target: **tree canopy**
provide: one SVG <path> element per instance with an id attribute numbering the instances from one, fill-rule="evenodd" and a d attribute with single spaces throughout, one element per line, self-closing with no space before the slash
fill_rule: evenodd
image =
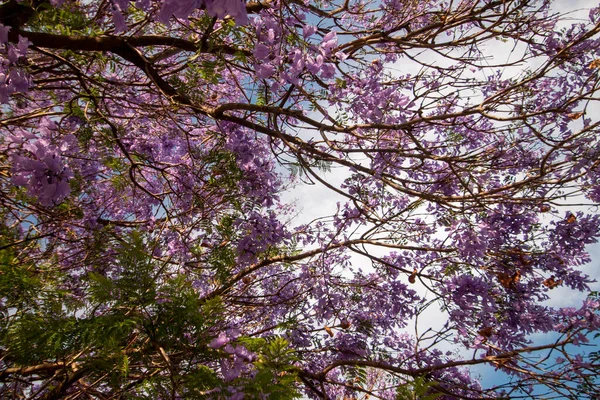
<path id="1" fill-rule="evenodd" d="M 600 96 L 600 7 L 592 8 L 572 19 L 566 3 L 543 0 L 245 0 L 11 0 L 0 3 L 0 397 L 20 399 L 367 399 L 598 398 L 599 354 L 584 348 L 600 331 L 600 298 L 582 267 L 591 260 L 585 246 L 596 243 L 600 232 Z M 312 201 L 311 221 L 282 195 L 309 184 L 323 186 L 331 194 Z M 484 365 L 506 375 L 506 380 L 484 386 L 478 377 Z M 554 294 L 580 296 L 576 305 L 550 302 Z"/>

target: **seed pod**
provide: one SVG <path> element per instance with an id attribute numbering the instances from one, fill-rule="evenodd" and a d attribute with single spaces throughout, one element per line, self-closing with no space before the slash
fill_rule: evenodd
<path id="1" fill-rule="evenodd" d="M 416 268 L 415 268 L 412 273 L 409 277 L 408 279 L 411 284 L 414 284 L 416 282 L 417 270 Z"/>
<path id="2" fill-rule="evenodd" d="M 482 328 L 478 332 L 478 334 L 485 338 L 489 338 L 493 333 L 493 328 L 490 326 Z"/>

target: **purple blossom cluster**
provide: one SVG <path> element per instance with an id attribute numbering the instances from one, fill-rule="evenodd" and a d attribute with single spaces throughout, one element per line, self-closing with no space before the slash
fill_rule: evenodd
<path id="1" fill-rule="evenodd" d="M 265 216 L 253 211 L 248 214 L 244 220 L 238 220 L 236 225 L 242 236 L 237 245 L 238 258 L 240 262 L 245 264 L 255 262 L 262 253 L 277 245 L 283 244 L 284 240 L 289 239 L 289 234 L 279 220 L 274 212 L 270 210 Z"/>
<path id="2" fill-rule="evenodd" d="M 209 343 L 209 347 L 216 350 L 220 350 L 229 355 L 229 357 L 223 358 L 220 363 L 220 369 L 225 382 L 230 382 L 240 377 L 243 373 L 247 373 L 252 365 L 250 363 L 256 359 L 256 355 L 251 352 L 244 346 L 240 344 L 236 344 L 230 343 L 239 337 L 239 332 L 235 331 L 231 331 L 229 332 L 220 332 L 218 336 Z"/>
<path id="3" fill-rule="evenodd" d="M 163 0 L 157 20 L 167 25 L 172 17 L 188 20 L 186 19 L 198 9 L 205 9 L 207 14 L 212 17 L 223 19 L 227 17 L 233 18 L 238 25 L 245 25 L 249 23 L 245 0 Z M 131 2 L 130 0 L 112 0 L 112 19 L 117 32 L 125 31 L 128 27 L 127 22 L 128 9 Z M 140 9 L 147 11 L 151 9 L 151 0 L 135 0 L 135 6 Z"/>
<path id="4" fill-rule="evenodd" d="M 257 78 L 271 80 L 270 87 L 273 92 L 277 92 L 279 88 L 288 84 L 297 85 L 301 84 L 303 77 L 307 72 L 326 80 L 335 77 L 335 60 L 343 60 L 347 57 L 341 51 L 336 51 L 338 42 L 337 33 L 333 30 L 316 39 L 317 28 L 302 21 L 303 25 L 302 32 L 302 38 L 310 44 L 304 48 L 287 48 L 282 40 L 283 32 L 274 19 L 266 14 L 252 20 L 252 24 L 255 29 L 258 39 L 253 51 Z"/>
<path id="5" fill-rule="evenodd" d="M 61 154 L 67 147 L 59 148 L 49 143 L 48 139 L 38 139 L 22 130 L 10 138 L 13 145 L 19 146 L 10 155 L 12 179 L 12 183 L 17 186 L 26 187 L 29 195 L 36 199 L 42 205 L 48 207 L 61 203 L 70 193 L 69 180 L 74 177 L 72 170 L 64 163 Z M 53 129 L 54 125 L 51 121 L 47 121 L 46 131 Z"/>
<path id="6" fill-rule="evenodd" d="M 26 93 L 32 85 L 32 80 L 30 76 L 22 67 L 23 61 L 27 54 L 27 49 L 31 43 L 24 37 L 19 36 L 19 40 L 16 45 L 8 42 L 8 33 L 12 28 L 9 26 L 4 26 L 0 24 L 0 104 L 8 103 L 10 96 L 15 93 Z"/>
<path id="7" fill-rule="evenodd" d="M 277 193 L 282 184 L 280 178 L 274 171 L 274 164 L 268 155 L 268 150 L 266 147 L 266 143 L 257 138 L 253 141 L 250 140 L 253 134 L 233 127 L 227 136 L 225 148 L 235 154 L 236 159 L 236 163 L 242 175 L 239 183 L 246 195 L 252 197 L 261 205 L 266 207 L 270 207 L 274 205 L 278 199 Z"/>
<path id="8" fill-rule="evenodd" d="M 245 0 L 225 0 L 221 1 L 215 0 L 187 0 L 183 1 L 173 0 L 165 0 L 162 5 L 159 19 L 166 24 L 172 16 L 185 19 L 195 10 L 199 8 L 205 8 L 207 13 L 211 16 L 222 19 L 228 16 L 234 18 L 237 24 L 244 25 L 248 23 L 248 18 L 246 8 Z"/>

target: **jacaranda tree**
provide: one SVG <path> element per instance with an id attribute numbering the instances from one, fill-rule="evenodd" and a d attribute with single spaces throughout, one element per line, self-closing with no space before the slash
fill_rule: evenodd
<path id="1" fill-rule="evenodd" d="M 585 247 L 598 241 L 600 220 L 594 207 L 600 204 L 600 7 L 575 20 L 549 0 L 263 0 L 247 3 L 242 0 L 9 0 L 0 5 L 0 398 L 23 399 L 353 399 L 598 398 L 598 354 L 583 346 L 600 331 L 600 301 L 580 267 L 591 261 Z M 310 222 L 280 198 L 285 189 L 308 183 L 327 186 L 338 207 Z M 577 307 L 552 307 L 548 300 L 554 293 L 582 295 Z M 482 385 L 477 379 L 484 367 L 501 377 L 496 384 Z"/>

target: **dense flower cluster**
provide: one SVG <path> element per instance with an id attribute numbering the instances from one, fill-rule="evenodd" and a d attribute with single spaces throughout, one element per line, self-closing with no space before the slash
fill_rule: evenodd
<path id="1" fill-rule="evenodd" d="M 61 149 L 49 143 L 48 139 L 41 138 L 37 139 L 35 135 L 30 134 L 25 131 L 21 131 L 9 138 L 12 145 L 19 150 L 10 155 L 12 181 L 13 185 L 26 187 L 28 194 L 38 201 L 42 206 L 53 206 L 62 202 L 70 193 L 69 179 L 73 178 L 73 173 L 69 167 L 65 165 L 61 155 Z M 46 120 L 41 129 L 42 136 L 47 136 L 50 131 L 56 129 L 56 125 L 50 120 Z M 64 140 L 62 151 L 68 146 L 69 140 Z"/>
<path id="2" fill-rule="evenodd" d="M 8 34 L 11 29 L 11 26 L 5 26 L 0 24 L 0 104 L 8 103 L 9 96 L 18 92 L 23 93 L 27 92 L 32 85 L 32 81 L 30 76 L 22 67 L 24 64 L 23 60 L 26 56 L 28 47 L 30 43 L 26 38 L 20 37 L 18 43 L 14 44 L 8 42 Z"/>

